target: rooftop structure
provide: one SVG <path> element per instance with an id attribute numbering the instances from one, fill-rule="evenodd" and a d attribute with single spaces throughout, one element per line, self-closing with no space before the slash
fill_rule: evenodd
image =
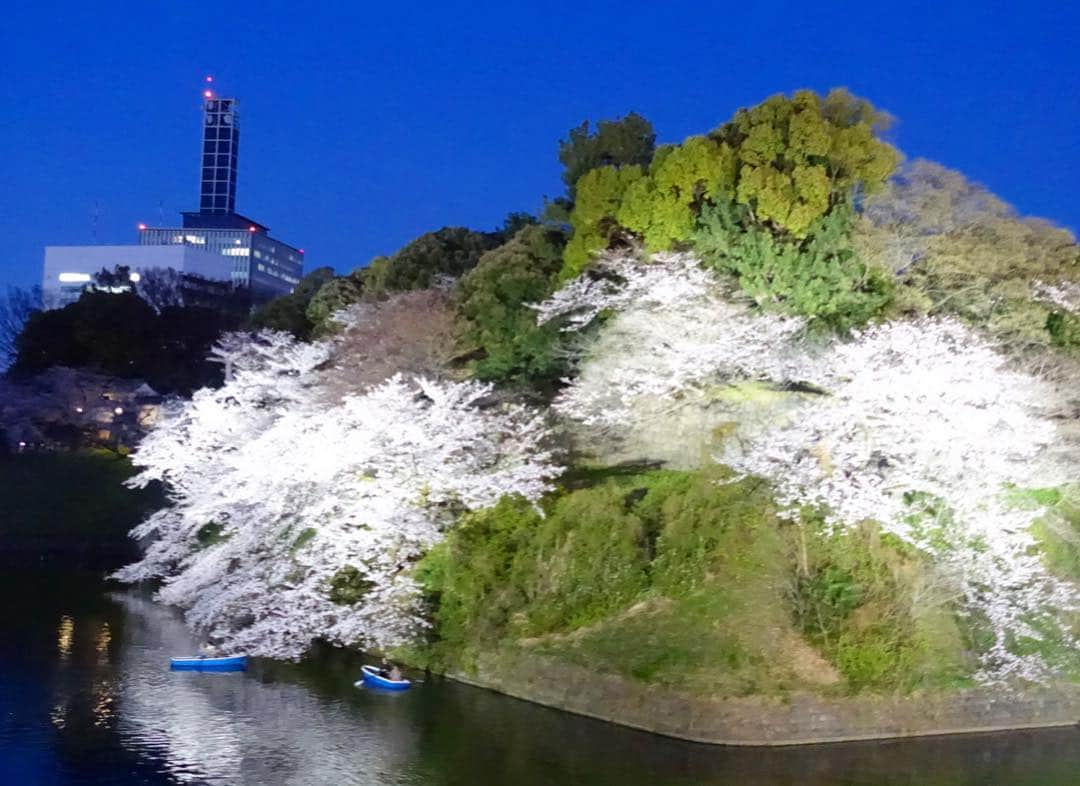
<path id="1" fill-rule="evenodd" d="M 136 246 L 51 246 L 46 249 L 43 289 L 46 308 L 58 308 L 78 298 L 98 271 L 122 265 L 137 273 L 154 268 L 171 268 L 182 274 L 225 283 L 246 291 L 252 306 L 291 292 L 303 273 L 303 250 L 271 237 L 268 226 L 236 213 L 239 130 L 238 99 L 219 97 L 208 86 L 203 95 L 203 118 L 199 210 L 183 212 L 180 226 L 153 227 L 139 223 L 139 240 Z"/>

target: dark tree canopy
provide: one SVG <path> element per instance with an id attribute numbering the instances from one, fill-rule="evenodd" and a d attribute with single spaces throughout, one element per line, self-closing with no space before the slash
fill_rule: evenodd
<path id="1" fill-rule="evenodd" d="M 16 356 L 16 340 L 30 316 L 42 308 L 42 293 L 39 285 L 28 290 L 8 285 L 5 296 L 0 299 L 0 370 Z"/>
<path id="2" fill-rule="evenodd" d="M 383 297 L 392 292 L 425 289 L 437 284 L 440 277 L 457 278 L 475 266 L 483 253 L 501 245 L 504 236 L 499 232 L 480 232 L 461 227 L 445 227 L 437 231 L 423 234 L 390 256 L 380 256 L 373 260 L 367 268 L 365 279 L 365 295 L 370 298 Z"/>
<path id="3" fill-rule="evenodd" d="M 313 325 L 307 314 L 308 305 L 324 285 L 335 278 L 332 267 L 320 267 L 308 273 L 297 285 L 292 293 L 274 299 L 259 307 L 252 315 L 248 325 L 254 329 L 267 328 L 289 332 L 300 339 L 307 339 L 312 335 Z"/>
<path id="4" fill-rule="evenodd" d="M 590 131 L 590 124 L 587 120 L 569 131 L 568 138 L 560 141 L 558 157 L 564 168 L 562 178 L 572 198 L 577 181 L 588 171 L 604 166 L 638 166 L 647 167 L 651 160 L 655 149 L 655 134 L 652 124 L 641 115 L 631 112 L 624 117 L 613 120 L 603 120 L 597 123 L 595 131 Z"/>
<path id="5" fill-rule="evenodd" d="M 115 293 L 88 291 L 76 302 L 60 309 L 34 312 L 16 341 L 17 355 L 11 371 L 16 374 L 32 374 L 53 366 L 83 368 L 119 377 L 144 379 L 161 393 L 185 393 L 220 380 L 220 368 L 205 361 L 209 348 L 222 331 L 236 328 L 236 323 L 217 311 L 198 307 L 166 307 L 159 313 L 132 292 Z"/>
<path id="6" fill-rule="evenodd" d="M 485 254 L 474 269 L 462 278 L 455 292 L 463 350 L 476 357 L 473 368 L 478 378 L 499 381 L 551 382 L 561 374 L 563 366 L 556 352 L 558 331 L 554 323 L 537 326 L 535 311 L 528 305 L 539 302 L 552 293 L 561 265 L 561 257 L 566 238 L 562 231 L 538 225 L 526 226 L 504 245 Z"/>
<path id="7" fill-rule="evenodd" d="M 319 337 L 335 331 L 335 326 L 331 319 L 335 313 L 362 299 L 364 291 L 365 269 L 358 269 L 347 275 L 334 278 L 324 283 L 308 303 L 305 315 L 311 326 L 311 337 Z"/>

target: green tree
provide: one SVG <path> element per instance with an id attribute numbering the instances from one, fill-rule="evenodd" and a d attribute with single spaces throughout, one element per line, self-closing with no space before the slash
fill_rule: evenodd
<path id="1" fill-rule="evenodd" d="M 274 299 L 257 308 L 249 320 L 249 326 L 254 329 L 265 328 L 289 332 L 301 339 L 310 338 L 314 325 L 307 315 L 308 305 L 323 286 L 334 278 L 334 270 L 330 267 L 320 267 L 310 272 L 297 284 L 292 293 Z"/>
<path id="2" fill-rule="evenodd" d="M 847 200 L 854 189 L 869 192 L 879 189 L 899 163 L 900 155 L 893 147 L 877 138 L 876 133 L 888 124 L 888 116 L 843 89 L 835 89 L 823 98 L 810 91 L 797 91 L 791 98 L 776 94 L 754 108 L 738 110 L 734 118 L 709 136 L 733 149 L 736 162 L 736 201 L 749 208 L 754 219 L 779 232 L 805 238 L 814 222 L 838 203 Z"/>
<path id="3" fill-rule="evenodd" d="M 624 230 L 640 239 L 648 251 L 657 251 L 693 241 L 697 219 L 705 208 L 735 202 L 745 208 L 738 213 L 744 226 L 757 225 L 778 236 L 803 241 L 832 209 L 851 202 L 853 195 L 874 192 L 895 168 L 900 154 L 874 135 L 888 120 L 867 102 L 836 89 L 823 98 L 804 90 L 789 98 L 778 94 L 750 110 L 740 110 L 732 120 L 707 136 L 692 136 L 681 144 L 658 148 L 646 173 L 637 165 L 596 167 L 580 177 L 569 221 L 574 233 L 565 252 L 564 278 L 579 275 L 593 253 L 608 246 Z"/>
<path id="4" fill-rule="evenodd" d="M 747 221 L 741 206 L 723 203 L 705 208 L 694 243 L 708 265 L 736 276 L 741 288 L 760 305 L 807 317 L 815 324 L 841 330 L 861 325 L 881 314 L 892 301 L 894 289 L 891 273 L 865 262 L 855 249 L 851 237 L 851 209 L 843 205 L 812 223 L 806 239 L 776 236 L 766 228 Z"/>
<path id="5" fill-rule="evenodd" d="M 701 136 L 687 138 L 682 145 L 665 147 L 658 150 L 650 168 L 649 177 L 640 178 L 627 189 L 616 216 L 620 224 L 640 236 L 649 251 L 662 250 L 689 239 L 693 231 L 697 212 L 704 201 L 729 200 L 732 196 L 735 176 L 734 157 L 729 146 Z"/>
<path id="6" fill-rule="evenodd" d="M 361 300 L 364 292 L 365 269 L 358 269 L 347 275 L 333 278 L 322 285 L 308 303 L 304 314 L 311 326 L 310 333 L 314 338 L 336 331 L 330 317 L 348 306 Z"/>
<path id="7" fill-rule="evenodd" d="M 216 310 L 198 307 L 165 307 L 159 313 L 132 292 L 114 293 L 88 290 L 77 301 L 63 308 L 33 313 L 16 341 L 17 355 L 11 370 L 17 374 L 32 374 L 54 366 L 83 368 L 119 377 L 144 379 L 159 392 L 188 394 L 194 389 L 220 381 L 221 367 L 206 361 L 207 351 L 222 331 L 237 328 L 237 321 Z"/>
<path id="8" fill-rule="evenodd" d="M 528 305 L 540 302 L 552 292 L 561 266 L 561 254 L 567 238 L 561 230 L 531 224 L 521 230 L 506 244 L 484 254 L 475 268 L 461 279 L 455 291 L 461 345 L 466 353 L 474 358 L 473 371 L 479 379 L 501 381 L 521 381 L 533 384 L 550 384 L 563 372 L 564 366 L 557 353 L 558 331 L 553 323 L 537 326 L 535 311 Z"/>
<path id="9" fill-rule="evenodd" d="M 577 276 L 587 265 L 595 251 L 605 248 L 619 227 L 616 217 L 623 200 L 629 189 L 644 176 L 641 166 L 633 165 L 620 168 L 605 166 L 588 171 L 578 183 L 577 198 L 570 220 L 573 234 L 565 249 L 562 278 L 567 281 Z"/>
<path id="10" fill-rule="evenodd" d="M 624 117 L 614 120 L 603 120 L 598 123 L 595 131 L 590 131 L 590 124 L 587 120 L 569 131 L 568 138 L 560 141 L 558 157 L 564 168 L 562 178 L 567 188 L 572 201 L 577 183 L 587 172 L 600 167 L 611 167 L 636 166 L 644 168 L 648 166 L 652 158 L 655 146 L 655 133 L 650 122 L 637 113 L 631 112 Z"/>
<path id="11" fill-rule="evenodd" d="M 867 200 L 855 239 L 864 258 L 895 272 L 906 309 L 930 314 L 950 313 L 987 329 L 1016 351 L 1051 345 L 1069 347 L 1075 345 L 1063 317 L 1050 318 L 1056 306 L 1039 297 L 1040 287 L 1080 284 L 1080 247 L 1071 233 L 1044 220 L 1019 216 L 1013 208 L 985 188 L 968 180 L 963 174 L 929 161 L 917 160 L 901 169 L 882 191 Z"/>
<path id="12" fill-rule="evenodd" d="M 515 211 L 507 214 L 499 231 L 504 241 L 508 241 L 514 237 L 518 232 L 528 226 L 540 223 L 539 219 L 535 216 L 526 212 Z"/>
<path id="13" fill-rule="evenodd" d="M 440 276 L 457 278 L 475 266 L 482 254 L 498 246 L 503 240 L 501 233 L 478 232 L 461 227 L 445 227 L 435 232 L 430 232 L 420 236 L 390 256 L 381 256 L 374 259 L 367 268 L 364 287 L 366 296 L 372 298 L 384 297 L 391 292 L 428 288 L 437 283 Z"/>

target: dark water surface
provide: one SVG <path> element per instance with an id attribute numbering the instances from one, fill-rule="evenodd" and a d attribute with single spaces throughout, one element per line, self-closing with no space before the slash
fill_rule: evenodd
<path id="1" fill-rule="evenodd" d="M 136 593 L 118 591 L 89 574 L 42 570 L 7 570 L 0 585 L 0 784 L 107 784 L 111 786 L 134 784 L 371 784 L 621 786 L 857 786 L 996 784 L 1043 786 L 1080 783 L 1080 731 L 1071 730 L 763 751 L 715 748 L 669 740 L 570 715 L 441 680 L 428 681 L 401 695 L 352 688 L 361 660 L 347 652 L 325 651 L 299 666 L 257 662 L 247 674 L 170 673 L 166 667 L 169 655 L 192 653 L 197 642 L 174 614 Z"/>

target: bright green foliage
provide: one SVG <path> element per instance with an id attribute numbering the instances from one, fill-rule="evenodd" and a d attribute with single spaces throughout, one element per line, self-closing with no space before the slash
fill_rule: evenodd
<path id="1" fill-rule="evenodd" d="M 289 332 L 301 340 L 311 337 L 313 326 L 306 313 L 309 304 L 323 286 L 334 279 L 334 270 L 329 267 L 320 267 L 307 274 L 297 285 L 292 293 L 273 299 L 256 310 L 249 319 L 249 326 L 255 329 L 265 328 Z"/>
<path id="2" fill-rule="evenodd" d="M 769 485 L 753 477 L 736 480 L 722 467 L 692 473 L 657 470 L 637 473 L 617 468 L 573 473 L 574 489 L 546 499 L 543 516 L 524 500 L 506 498 L 493 508 L 470 514 L 422 561 L 417 575 L 427 592 L 435 627 L 425 657 L 441 668 L 470 668 L 478 656 L 513 647 L 651 683 L 719 695 L 774 693 L 795 689 L 902 690 L 963 681 L 970 666 L 963 654 L 964 642 L 947 599 L 935 599 L 926 590 L 928 568 L 916 554 L 867 527 L 855 533 L 830 533 L 816 518 L 795 526 L 777 517 Z"/>
<path id="3" fill-rule="evenodd" d="M 830 224 L 825 222 L 839 209 L 847 210 L 854 192 L 869 193 L 879 188 L 900 161 L 897 151 L 874 136 L 885 118 L 864 101 L 836 89 L 824 98 L 805 90 L 790 98 L 776 95 L 751 110 L 739 110 L 734 119 L 708 136 L 692 136 L 679 145 L 659 148 L 646 174 L 631 166 L 597 167 L 577 180 L 577 199 L 569 218 L 574 233 L 564 255 L 564 280 L 578 275 L 595 252 L 608 246 L 620 228 L 640 237 L 648 251 L 664 250 L 694 240 L 697 220 L 711 209 L 733 216 L 758 248 L 744 250 L 755 258 L 750 266 L 759 280 L 745 282 L 754 296 L 787 301 L 789 309 L 831 322 L 866 321 L 863 313 L 833 318 L 850 310 L 849 290 L 872 290 L 871 300 L 876 299 L 883 280 L 867 275 L 867 269 L 856 261 L 847 238 L 850 213 Z M 814 250 L 804 247 L 817 231 L 833 231 Z M 833 303 L 824 288 L 835 283 L 841 287 Z M 774 251 L 785 257 L 773 264 L 769 260 Z M 744 209 L 731 211 L 733 203 Z"/>
<path id="4" fill-rule="evenodd" d="M 1073 682 L 1080 681 L 1080 653 L 1073 643 L 1080 632 L 1080 620 L 1075 613 L 1064 613 L 1055 609 L 1047 609 L 1045 613 L 1028 616 L 1024 621 L 1036 635 L 1029 636 L 1010 633 L 1005 643 L 1006 648 L 1015 655 L 1022 656 L 1036 655 L 1059 674 L 1064 675 Z"/>
<path id="5" fill-rule="evenodd" d="M 436 659 L 448 664 L 469 658 L 468 649 L 501 639 L 514 614 L 526 603 L 524 583 L 518 576 L 529 568 L 525 564 L 531 538 L 540 521 L 539 513 L 526 501 L 515 497 L 504 497 L 495 507 L 468 515 L 457 524 L 450 537 L 430 551 L 417 567 L 417 577 L 425 589 L 434 608 L 437 638 L 434 646 Z"/>
<path id="6" fill-rule="evenodd" d="M 1053 311 L 1047 315 L 1045 326 L 1051 342 L 1054 346 L 1063 347 L 1080 347 L 1080 318 L 1070 313 L 1061 311 Z"/>
<path id="7" fill-rule="evenodd" d="M 375 586 L 374 582 L 370 581 L 361 570 L 351 565 L 346 565 L 331 576 L 329 583 L 329 596 L 332 602 L 343 605 L 351 605 L 357 603 Z"/>
<path id="8" fill-rule="evenodd" d="M 868 103 L 842 90 L 832 90 L 824 99 L 810 91 L 798 91 L 790 98 L 777 94 L 752 109 L 738 111 L 733 119 L 712 133 L 712 138 L 727 144 L 734 153 L 736 170 L 735 200 L 751 209 L 755 220 L 797 238 L 805 238 L 816 221 L 826 215 L 833 206 L 847 200 L 853 189 L 871 191 L 881 186 L 898 164 L 900 156 L 894 148 L 876 138 L 875 131 L 887 119 Z"/>
<path id="9" fill-rule="evenodd" d="M 567 238 L 561 230 L 530 224 L 502 246 L 484 254 L 475 268 L 462 277 L 455 291 L 462 346 L 467 355 L 475 357 L 472 368 L 475 376 L 483 380 L 524 382 L 543 385 L 559 377 L 565 367 L 556 353 L 559 334 L 554 323 L 537 326 L 535 311 L 527 306 L 539 302 L 552 293 L 561 263 L 561 253 Z"/>
<path id="10" fill-rule="evenodd" d="M 1032 524 L 1031 531 L 1039 545 L 1039 555 L 1049 571 L 1060 578 L 1072 582 L 1080 582 L 1080 486 L 1074 484 L 1056 488 L 1015 488 L 1007 490 L 1006 501 L 1019 509 L 1042 510 L 1042 514 Z M 1031 615 L 1025 621 L 1037 636 L 1010 635 L 1005 646 L 1013 653 L 1019 655 L 1037 654 L 1045 662 L 1073 681 L 1080 681 L 1080 654 L 1073 644 L 1080 631 L 1080 615 L 1058 609 L 1046 609 L 1045 613 Z"/>
<path id="11" fill-rule="evenodd" d="M 304 314 L 310 326 L 309 333 L 314 339 L 334 332 L 336 328 L 331 318 L 335 313 L 361 300 L 364 290 L 365 270 L 359 269 L 346 276 L 332 278 L 321 286 L 308 303 Z"/>
<path id="12" fill-rule="evenodd" d="M 804 632 L 842 673 L 851 690 L 908 690 L 914 688 L 964 684 L 975 664 L 964 653 L 963 636 L 947 596 L 936 598 L 926 591 L 928 565 L 912 550 L 881 534 L 876 526 L 867 524 L 852 532 L 836 533 L 812 517 L 805 517 L 800 529 L 807 557 L 805 567 L 796 573 L 792 595 L 796 618 Z"/>
<path id="13" fill-rule="evenodd" d="M 661 148 L 654 159 L 648 177 L 636 181 L 626 192 L 616 217 L 621 225 L 641 236 L 648 250 L 653 251 L 666 249 L 689 238 L 693 230 L 698 207 L 705 200 L 729 200 L 732 195 L 734 180 L 734 158 L 729 147 L 702 136 L 688 138 L 682 145 Z"/>
<path id="14" fill-rule="evenodd" d="M 364 281 L 365 298 L 382 298 L 392 292 L 425 289 L 434 285 L 441 276 L 458 277 L 474 267 L 484 253 L 498 246 L 503 240 L 501 233 L 478 232 L 461 227 L 446 227 L 435 232 L 427 233 L 415 239 L 389 257 L 381 256 L 374 259 L 367 268 Z"/>
<path id="15" fill-rule="evenodd" d="M 602 167 L 619 167 L 630 166 L 647 167 L 653 156 L 655 135 L 652 125 L 646 118 L 632 112 L 616 120 L 605 120 L 598 123 L 595 132 L 590 132 L 590 122 L 586 121 L 569 132 L 568 138 L 560 142 L 558 157 L 564 168 L 562 177 L 572 200 L 580 178 L 590 171 Z"/>
<path id="16" fill-rule="evenodd" d="M 606 247 L 613 233 L 618 227 L 616 216 L 624 197 L 633 184 L 644 176 L 641 167 L 635 165 L 620 168 L 605 166 L 589 171 L 578 181 L 576 202 L 570 220 L 573 234 L 564 252 L 564 264 L 561 276 L 563 280 L 569 280 L 577 276 L 590 261 L 592 253 Z"/>
<path id="17" fill-rule="evenodd" d="M 861 325 L 882 313 L 892 300 L 894 285 L 888 272 L 866 265 L 854 249 L 850 234 L 850 209 L 841 205 L 813 224 L 805 240 L 778 237 L 766 229 L 740 218 L 737 206 L 719 205 L 703 210 L 699 228 L 695 235 L 695 244 L 707 265 L 736 276 L 742 289 L 760 305 L 808 317 L 812 323 L 842 330 Z"/>
<path id="18" fill-rule="evenodd" d="M 313 528 L 308 527 L 301 531 L 297 536 L 290 549 L 290 553 L 294 555 L 302 549 L 316 537 L 317 531 Z"/>

